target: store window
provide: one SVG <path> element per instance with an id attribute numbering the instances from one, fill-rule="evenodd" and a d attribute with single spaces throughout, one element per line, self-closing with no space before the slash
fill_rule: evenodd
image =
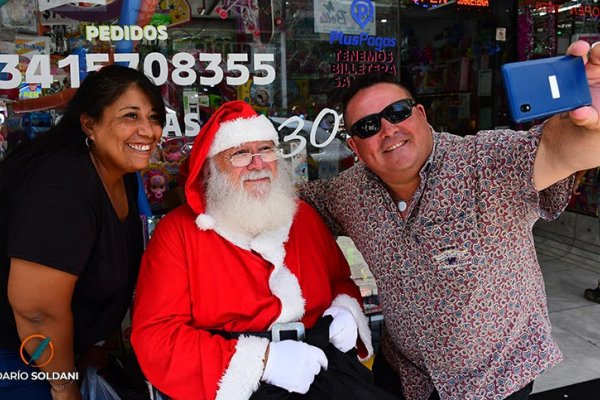
<path id="1" fill-rule="evenodd" d="M 339 103 L 341 96 L 354 77 L 375 72 L 398 74 L 400 66 L 400 47 L 399 4 L 393 1 L 349 0 L 282 1 L 244 0 L 167 0 L 119 1 L 111 0 L 71 4 L 59 0 L 34 2 L 22 0 L 12 0 L 1 8 L 3 30 L 0 45 L 5 67 L 2 76 L 3 115 L 6 120 L 2 155 L 13 142 L 32 139 L 55 123 L 65 102 L 59 95 L 64 89 L 76 87 L 87 71 L 99 68 L 111 60 L 135 64 L 160 85 L 169 111 L 161 152 L 154 157 L 154 168 L 148 171 L 149 195 L 155 214 L 170 209 L 167 192 L 176 185 L 177 165 L 185 156 L 195 135 L 214 110 L 225 101 L 239 99 L 249 102 L 258 112 L 268 115 L 284 136 L 291 135 L 298 127 L 302 139 L 290 140 L 287 151 L 299 154 L 294 158 L 298 179 L 312 179 L 329 177 L 352 165 L 355 159 L 344 144 L 343 123 L 339 116 Z M 17 78 L 9 73 L 13 66 L 21 72 Z M 129 3 L 132 7 L 124 13 L 120 6 Z"/>
<path id="2" fill-rule="evenodd" d="M 507 2 L 423 0 L 403 2 L 401 13 L 402 29 L 401 55 L 403 82 L 412 90 L 419 101 L 426 107 L 429 121 L 435 129 L 461 135 L 472 134 L 482 129 L 488 129 L 509 124 L 502 85 L 499 74 L 499 68 L 502 63 L 510 61 L 514 50 L 515 32 L 512 28 L 511 5 Z"/>
<path id="3" fill-rule="evenodd" d="M 167 107 L 167 121 L 159 149 L 151 156 L 151 165 L 140 173 L 147 205 L 146 240 L 150 237 L 159 219 L 182 202 L 181 173 L 195 136 L 214 111 L 225 101 L 245 100 L 258 112 L 267 115 L 279 130 L 285 154 L 290 155 L 297 181 L 332 177 L 355 163 L 354 154 L 348 149 L 339 105 L 342 95 L 355 77 L 379 72 L 400 75 L 401 53 L 400 3 L 393 0 L 270 0 L 100 0 L 89 2 L 12 0 L 0 3 L 0 101 L 0 161 L 21 143 L 33 140 L 56 123 L 74 90 L 88 73 L 114 61 L 142 70 L 159 85 Z M 376 286 L 362 258 L 348 238 L 341 238 L 340 243 L 353 269 L 353 275 L 361 286 L 368 311 L 377 311 Z"/>

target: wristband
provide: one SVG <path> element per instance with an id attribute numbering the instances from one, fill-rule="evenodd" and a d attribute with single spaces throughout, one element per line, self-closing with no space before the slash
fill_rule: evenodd
<path id="1" fill-rule="evenodd" d="M 58 384 L 51 382 L 53 381 L 48 381 L 50 385 L 52 390 L 56 392 L 63 392 L 67 390 L 76 383 L 77 379 L 70 379 L 63 383 Z M 76 372 L 76 368 L 74 368 L 73 371 Z"/>
<path id="2" fill-rule="evenodd" d="M 51 391 L 52 390 L 56 392 L 61 392 L 65 391 L 71 387 L 71 386 L 77 381 L 73 379 L 61 384 L 56 384 L 50 383 L 51 387 Z"/>

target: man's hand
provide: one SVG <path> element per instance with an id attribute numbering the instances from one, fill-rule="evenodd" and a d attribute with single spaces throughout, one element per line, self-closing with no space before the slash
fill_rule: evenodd
<path id="1" fill-rule="evenodd" d="M 535 159 L 533 174 L 534 187 L 540 191 L 569 176 L 576 172 L 600 166 L 600 46 L 595 46 L 590 50 L 589 43 L 582 41 L 577 41 L 569 46 L 567 53 L 574 56 L 581 56 L 585 64 L 586 75 L 592 99 L 592 104 L 550 118 L 542 129 L 542 133 Z"/>
<path id="2" fill-rule="evenodd" d="M 328 361 L 322 350 L 314 346 L 309 345 L 303 342 L 288 340 L 276 342 L 271 342 L 268 349 L 268 356 L 262 378 L 265 382 L 285 389 L 289 391 L 304 394 L 308 391 L 316 375 L 320 372 L 321 368 L 326 370 L 328 365 Z"/>
<path id="3" fill-rule="evenodd" d="M 344 353 L 355 347 L 358 336 L 358 332 L 356 320 L 352 314 L 347 308 L 343 307 L 332 306 L 325 311 L 323 315 L 329 315 L 333 317 L 333 320 L 329 328 L 329 338 L 331 343 L 338 349 Z"/>
<path id="4" fill-rule="evenodd" d="M 584 41 L 576 41 L 568 47 L 567 54 L 582 57 L 585 63 L 586 73 L 592 98 L 592 105 L 579 108 L 570 112 L 569 115 L 574 124 L 592 130 L 600 130 L 600 46 L 595 46 L 590 49 L 590 45 Z"/>

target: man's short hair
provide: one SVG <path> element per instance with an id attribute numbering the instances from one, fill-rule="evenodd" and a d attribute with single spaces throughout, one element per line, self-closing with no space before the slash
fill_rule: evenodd
<path id="1" fill-rule="evenodd" d="M 394 84 L 408 93 L 412 98 L 413 96 L 411 93 L 406 87 L 399 83 L 395 75 L 380 73 L 373 74 L 368 74 L 360 76 L 354 79 L 348 90 L 342 100 L 342 110 L 345 116 L 347 106 L 348 104 L 360 90 L 382 83 L 387 83 Z"/>

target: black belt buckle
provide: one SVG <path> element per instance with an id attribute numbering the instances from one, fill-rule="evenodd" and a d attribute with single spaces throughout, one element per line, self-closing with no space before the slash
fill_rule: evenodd
<path id="1" fill-rule="evenodd" d="M 295 340 L 300 341 L 304 340 L 305 336 L 305 328 L 303 323 L 299 322 L 292 322 L 288 323 L 277 323 L 272 326 L 271 331 L 271 342 L 277 342 L 283 340 Z"/>

